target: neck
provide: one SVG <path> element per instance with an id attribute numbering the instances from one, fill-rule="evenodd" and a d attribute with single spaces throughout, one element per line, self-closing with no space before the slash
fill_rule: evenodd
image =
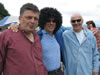
<path id="1" fill-rule="evenodd" d="M 83 29 L 84 28 L 77 30 L 74 29 L 75 32 L 81 32 Z"/>
<path id="2" fill-rule="evenodd" d="M 28 33 L 24 32 L 24 35 L 32 42 L 34 42 L 34 37 L 33 33 Z"/>
<path id="3" fill-rule="evenodd" d="M 53 36 L 53 32 L 50 32 L 45 29 L 44 30 L 50 34 L 52 36 Z"/>
<path id="4" fill-rule="evenodd" d="M 54 34 L 49 32 L 49 33 L 52 37 L 53 35 Z"/>

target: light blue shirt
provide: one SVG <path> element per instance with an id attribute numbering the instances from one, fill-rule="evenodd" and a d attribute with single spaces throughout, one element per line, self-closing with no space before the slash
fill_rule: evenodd
<path id="1" fill-rule="evenodd" d="M 63 75 L 92 75 L 92 72 L 98 72 L 99 70 L 99 55 L 96 44 L 96 38 L 94 37 L 92 32 L 88 30 L 83 29 L 85 30 L 83 30 L 85 36 L 85 40 L 81 43 L 83 44 L 80 44 L 76 36 L 74 31 L 73 30 L 65 31 L 63 34 L 64 43 L 65 47 L 64 56 L 65 54 L 65 64 L 66 68 L 65 69 L 65 74 Z"/>
<path id="2" fill-rule="evenodd" d="M 42 30 L 43 33 L 41 41 L 43 52 L 43 61 L 47 69 L 47 71 L 52 71 L 58 69 L 60 66 L 60 47 L 54 35 L 52 36 L 48 35 L 50 34 L 48 33 L 44 30 Z"/>

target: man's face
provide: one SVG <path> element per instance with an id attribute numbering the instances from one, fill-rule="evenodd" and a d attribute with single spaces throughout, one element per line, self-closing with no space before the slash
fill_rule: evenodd
<path id="1" fill-rule="evenodd" d="M 19 17 L 20 25 L 21 30 L 22 30 L 29 33 L 34 31 L 37 25 L 39 17 L 39 13 L 38 12 L 34 12 L 30 10 L 25 10 L 22 16 Z"/>
<path id="2" fill-rule="evenodd" d="M 87 24 L 88 28 L 89 29 L 93 28 L 93 25 L 91 24 Z"/>
<path id="3" fill-rule="evenodd" d="M 55 18 L 52 18 L 48 19 L 48 20 L 44 27 L 44 30 L 50 33 L 54 33 L 52 32 L 54 31 L 56 27 L 56 23 L 54 19 Z"/>
<path id="4" fill-rule="evenodd" d="M 74 31 L 76 32 L 80 32 L 82 29 L 83 20 L 81 16 L 79 15 L 73 15 L 71 18 L 71 23 Z"/>

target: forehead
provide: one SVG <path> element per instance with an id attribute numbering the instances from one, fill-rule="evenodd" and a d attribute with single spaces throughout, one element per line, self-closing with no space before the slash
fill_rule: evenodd
<path id="1" fill-rule="evenodd" d="M 80 19 L 82 19 L 82 16 L 78 14 L 74 14 L 73 16 L 72 14 L 71 20 Z"/>
<path id="2" fill-rule="evenodd" d="M 90 24 L 86 24 L 90 26 L 93 24 L 88 23 Z"/>
<path id="3" fill-rule="evenodd" d="M 35 16 L 39 17 L 39 12 L 34 12 L 30 10 L 25 10 L 22 16 Z"/>

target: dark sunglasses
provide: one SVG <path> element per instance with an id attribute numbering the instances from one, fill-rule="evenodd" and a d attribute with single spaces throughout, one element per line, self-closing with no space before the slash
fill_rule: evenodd
<path id="1" fill-rule="evenodd" d="M 56 22 L 56 20 L 47 20 L 47 22 Z"/>
<path id="2" fill-rule="evenodd" d="M 81 19 L 77 19 L 77 20 L 71 20 L 72 23 L 75 23 L 77 21 L 77 22 L 81 22 Z"/>

